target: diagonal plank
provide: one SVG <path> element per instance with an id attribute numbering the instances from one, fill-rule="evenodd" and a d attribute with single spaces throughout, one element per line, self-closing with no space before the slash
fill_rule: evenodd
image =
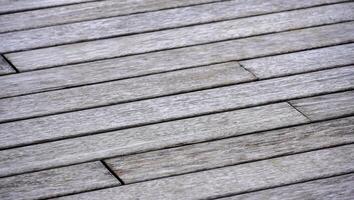
<path id="1" fill-rule="evenodd" d="M 165 97 L 103 107 L 98 108 L 31 119 L 0 124 L 0 134 L 1 148 L 5 148 L 57 139 L 101 132 L 170 120 L 223 111 L 242 108 L 297 98 L 316 95 L 333 92 L 354 89 L 354 66 L 348 66 L 329 70 L 285 77 L 230 86 Z"/>
<path id="2" fill-rule="evenodd" d="M 88 20 L 123 15 L 153 11 L 170 8 L 173 8 L 183 6 L 189 6 L 204 3 L 217 2 L 221 0 L 218 0 L 175 0 L 105 0 L 103 1 L 97 1 L 80 4 L 64 6 L 52 8 L 31 11 L 4 15 L 0 16 L 0 25 L 2 28 L 0 32 L 6 32 L 25 29 L 42 27 L 46 26 L 69 23 Z M 339 0 L 326 0 L 329 2 L 336 2 Z M 323 4 L 322 2 L 317 4 Z M 320 0 L 315 0 L 320 2 Z"/>
<path id="3" fill-rule="evenodd" d="M 121 37 L 84 42 L 45 48 L 21 52 L 6 54 L 5 55 L 14 65 L 20 69 L 27 65 L 30 68 L 43 68 L 110 58 L 143 53 L 161 50 L 227 40 L 263 34 L 314 26 L 319 25 L 342 22 L 354 19 L 354 2 L 348 5 L 348 12 L 333 12 L 337 15 L 332 16 L 322 15 L 324 16 L 312 15 L 310 11 L 306 17 L 299 11 L 295 11 L 296 14 L 280 13 L 268 15 L 214 23 L 181 28 L 161 31 Z M 314 36 L 320 35 L 327 31 L 336 28 L 337 34 L 340 34 L 339 29 L 343 28 L 347 36 L 353 35 L 354 22 L 346 23 L 308 29 Z M 241 44 L 241 40 L 235 40 L 216 44 L 212 44 L 209 46 L 234 43 Z M 276 37 L 272 34 L 270 37 Z M 227 31 L 219 31 L 221 30 L 229 30 Z"/>
<path id="4" fill-rule="evenodd" d="M 189 174 L 123 186 L 58 198 L 59 200 L 79 199 L 92 200 L 96 199 L 105 200 L 118 199 L 122 200 L 127 199 L 143 199 L 148 200 L 171 199 L 208 199 L 257 190 L 289 184 L 342 174 L 354 171 L 354 145 L 348 145 L 339 147 L 310 152 L 256 162 Z"/>
<path id="5" fill-rule="evenodd" d="M 88 163 L 77 165 L 54 169 L 38 172 L 9 177 L 0 179 L 0 198 L 3 200 L 25 200 L 40 199 L 81 192 L 96 189 L 120 185 L 119 181 L 113 176 L 110 173 L 101 162 L 91 162 L 93 163 Z"/>
<path id="6" fill-rule="evenodd" d="M 319 96 L 308 98 L 290 101 L 291 104 L 307 116 L 312 120 L 327 119 L 341 116 L 354 114 L 354 91 L 350 91 L 342 93 L 327 95 Z"/>
<path id="7" fill-rule="evenodd" d="M 282 11 L 291 8 L 296 8 L 295 3 L 299 8 L 304 3 L 309 7 L 308 3 L 295 1 L 293 3 L 283 2 L 281 3 L 287 6 L 275 6 L 268 10 L 266 8 L 279 0 L 273 0 L 269 3 L 264 2 L 256 6 L 251 0 L 244 6 L 239 4 L 239 1 L 229 1 L 211 4 L 154 12 L 104 19 L 64 25 L 54 26 L 11 33 L 0 34 L 0 38 L 3 42 L 0 45 L 0 52 L 7 52 L 23 50 L 77 42 L 85 40 L 90 40 L 143 32 L 151 31 L 209 22 L 261 14 L 277 11 Z M 316 25 L 326 23 L 332 23 L 341 20 L 353 20 L 354 3 L 338 4 L 293 11 L 284 13 L 279 13 L 268 16 L 262 16 L 219 23 L 228 26 L 228 31 L 233 27 L 246 31 L 247 27 L 251 28 L 250 24 L 257 24 L 257 27 L 263 26 L 267 26 L 268 21 L 272 21 L 272 26 L 282 21 L 290 23 L 296 28 L 300 26 L 293 22 L 295 17 L 299 25 L 302 18 L 299 16 L 306 16 L 306 26 Z M 255 10 L 250 11 L 250 7 Z M 277 23 L 275 19 L 280 19 Z M 317 2 L 310 1 L 316 4 Z"/>
<path id="8" fill-rule="evenodd" d="M 248 60 L 243 61 L 239 62 L 247 69 L 260 78 L 269 78 L 293 74 L 307 72 L 311 71 L 318 70 L 340 66 L 349 65 L 354 63 L 354 44 L 345 44 L 347 45 L 342 45 L 325 48 L 292 53 Z"/>
<path id="9" fill-rule="evenodd" d="M 278 103 L 280 104 L 269 105 L 198 117 L 163 123 L 117 131 L 70 139 L 11 149 L 0 151 L 0 176 L 4 176 L 37 170 L 95 160 L 104 158 L 162 148 L 234 136 L 298 124 L 308 122 L 308 120 L 287 103 Z"/>
<path id="10" fill-rule="evenodd" d="M 0 55 L 0 75 L 4 75 L 13 73 L 17 73 L 16 72 L 10 65 L 3 57 L 3 56 Z"/>
<path id="11" fill-rule="evenodd" d="M 318 149 L 340 144 L 350 143 L 354 142 L 354 134 L 351 133 L 354 129 L 354 117 L 350 118 L 330 121 L 267 132 L 211 142 L 185 146 L 133 155 L 114 158 L 106 160 L 109 167 L 126 183 L 131 183 L 187 173 L 237 164 L 289 154 Z"/>
<path id="12" fill-rule="evenodd" d="M 276 188 L 255 192 L 235 196 L 219 199 L 222 200 L 257 200 L 261 199 L 274 200 L 284 199 L 291 200 L 308 199 L 331 200 L 335 199 L 348 200 L 352 200 L 354 193 L 354 174 L 350 174 L 324 179 L 318 180 L 302 183 Z"/>
<path id="13" fill-rule="evenodd" d="M 176 71 L 160 74 L 131 79 L 92 85 L 87 86 L 31 95 L 2 99 L 0 101 L 1 113 L 0 118 L 0 122 L 11 120 L 28 118 L 30 117 L 76 110 L 113 104 L 167 95 L 220 86 L 239 83 L 256 79 L 253 75 L 245 70 L 236 62 L 227 63 Z"/>
<path id="14" fill-rule="evenodd" d="M 61 67 L 18 74 L 7 76 L 0 79 L 0 88 L 1 92 L 0 97 L 7 97 L 63 88 L 67 87 L 94 83 L 138 76 L 197 66 L 226 61 L 250 58 L 302 50 L 354 41 L 354 35 L 349 29 L 354 32 L 354 25 L 333 25 L 323 27 L 319 33 L 318 28 L 301 30 L 243 39 L 232 41 L 171 50 L 106 60 Z M 342 52 L 350 51 L 352 44 L 337 47 Z M 352 55 L 345 58 L 345 63 L 350 63 L 352 59 Z"/>

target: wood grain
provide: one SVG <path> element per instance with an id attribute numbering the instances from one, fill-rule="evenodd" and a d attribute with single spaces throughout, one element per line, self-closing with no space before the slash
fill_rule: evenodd
<path id="1" fill-rule="evenodd" d="M 4 75 L 13 73 L 17 73 L 16 72 L 3 57 L 3 56 L 0 55 L 0 75 Z"/>
<path id="2" fill-rule="evenodd" d="M 308 199 L 331 200 L 335 199 L 348 200 L 352 200 L 354 194 L 354 190 L 353 186 L 354 182 L 354 174 L 347 174 L 349 175 L 336 176 L 336 177 L 318 180 L 287 186 L 255 192 L 226 198 L 222 198 L 219 200 L 256 200 L 263 199 L 272 200 L 285 199 L 289 200 Z"/>
<path id="3" fill-rule="evenodd" d="M 0 176 L 10 175 L 66 165 L 134 153 L 180 145 L 228 137 L 293 125 L 309 122 L 308 120 L 287 103 L 276 104 L 210 115 L 145 126 L 123 130 L 76 138 L 11 149 L 0 151 Z"/>
<path id="4" fill-rule="evenodd" d="M 321 150 L 300 154 L 239 165 L 217 169 L 195 173 L 156 180 L 96 191 L 69 196 L 57 199 L 64 200 L 74 199 L 79 200 L 83 199 L 88 200 L 100 199 L 98 200 L 118 199 L 122 200 L 127 199 L 143 199 L 148 200 L 171 199 L 182 199 L 186 200 L 195 199 L 210 199 L 227 195 L 235 194 L 273 187 L 321 178 L 352 172 L 354 171 L 354 145 L 348 145 L 340 147 Z"/>
<path id="5" fill-rule="evenodd" d="M 274 56 L 267 57 L 248 60 L 243 61 L 239 62 L 247 69 L 260 78 L 269 78 L 300 73 L 324 69 L 353 64 L 354 62 L 354 44 L 344 44 L 346 45 L 341 45 L 330 47 L 299 52 Z"/>
<path id="6" fill-rule="evenodd" d="M 0 25 L 2 28 L 0 32 L 5 32 L 35 28 L 53 25 L 69 23 L 115 16 L 132 14 L 137 13 L 154 11 L 162 9 L 173 8 L 181 6 L 189 6 L 202 3 L 216 2 L 221 0 L 177 0 L 118 0 L 106 0 L 102 1 L 97 1 L 80 4 L 64 6 L 52 8 L 31 11 L 4 15 L 0 16 Z M 337 2 L 334 0 L 327 0 L 330 2 Z"/>
<path id="7" fill-rule="evenodd" d="M 130 101 L 174 94 L 208 88 L 254 80 L 256 79 L 252 74 L 243 69 L 237 62 L 236 62 L 201 67 L 142 77 L 86 86 L 31 95 L 21 96 L 12 98 L 0 99 L 0 105 L 1 109 L 0 122 L 11 120 L 20 119 L 75 110 L 120 103 Z"/>
<path id="8" fill-rule="evenodd" d="M 275 14 L 259 17 L 245 18 L 241 20 L 228 21 L 174 29 L 128 36 L 77 43 L 14 53 L 4 54 L 12 63 L 20 69 L 26 66 L 29 68 L 43 68 L 97 60 L 149 52 L 186 46 L 202 44 L 251 36 L 313 26 L 350 20 L 354 19 L 353 9 L 349 6 L 348 12 L 334 12 L 338 15 L 320 17 L 315 14 L 304 18 L 302 14 L 293 16 L 283 13 Z M 317 39 L 324 43 L 325 37 L 335 29 L 336 37 L 342 38 L 343 35 L 348 39 L 354 36 L 354 22 L 313 28 L 301 31 L 305 34 L 311 32 L 311 37 L 320 37 Z M 213 46 L 231 44 L 239 45 L 255 38 L 250 38 L 243 40 L 235 40 L 208 45 Z M 289 32 L 276 35 L 262 36 L 270 40 L 274 39 L 279 40 L 297 32 Z M 303 37 L 298 46 L 305 45 L 309 39 Z M 245 47 L 237 50 L 247 54 Z M 273 49 L 277 45 L 271 45 Z M 327 35 L 323 36 L 324 32 Z M 335 43 L 335 40 L 331 42 Z M 281 51 L 281 49 L 276 50 Z"/>
<path id="9" fill-rule="evenodd" d="M 227 110 L 249 107 L 264 104 L 332 92 L 354 89 L 354 67 L 350 66 L 335 69 L 292 76 L 248 83 L 212 89 L 165 97 L 109 106 L 92 109 L 37 118 L 0 124 L 0 139 L 2 148 L 52 140 L 69 137 L 113 130 L 177 119 Z"/>
<path id="10" fill-rule="evenodd" d="M 291 104 L 311 119 L 314 120 L 333 118 L 341 116 L 354 114 L 354 91 L 350 91 L 346 92 L 327 95 L 319 96 L 290 101 Z"/>
<path id="11" fill-rule="evenodd" d="M 0 38 L 3 42 L 0 45 L 0 52 L 9 52 L 70 43 L 86 40 L 90 40 L 143 32 L 158 30 L 202 23 L 217 21 L 262 14 L 309 6 L 314 6 L 310 3 L 318 4 L 318 1 L 299 1 L 286 2 L 277 0 L 257 2 L 260 0 L 244 1 L 237 0 L 203 5 L 151 12 L 133 15 L 116 17 L 78 23 L 68 24 L 8 33 L 0 34 Z M 225 26 L 229 26 L 228 31 L 232 26 L 242 31 L 247 31 L 255 26 L 259 27 L 269 25 L 268 21 L 272 21 L 272 27 L 276 24 L 283 22 L 292 23 L 295 29 L 301 26 L 308 26 L 344 20 L 353 19 L 354 3 L 345 3 L 326 6 L 275 14 L 268 16 L 262 16 L 225 22 Z M 306 23 L 301 22 L 302 17 L 298 16 L 306 16 Z M 293 23 L 295 17 L 297 24 Z M 278 6 L 274 6 L 277 2 Z"/>
<path id="12" fill-rule="evenodd" d="M 9 177 L 0 179 L 0 198 L 3 200 L 27 200 L 48 198 L 91 190 L 120 185 L 119 181 L 113 176 L 110 173 L 101 162 L 91 162 L 93 163 L 88 163 L 43 171 Z"/>

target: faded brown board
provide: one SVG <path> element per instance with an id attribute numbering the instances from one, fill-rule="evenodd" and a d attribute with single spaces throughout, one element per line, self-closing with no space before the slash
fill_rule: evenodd
<path id="1" fill-rule="evenodd" d="M 93 163 L 88 163 L 43 171 L 20 175 L 3 178 L 0 179 L 0 198 L 3 200 L 23 200 L 40 199 L 52 197 L 87 191 L 108 187 L 120 185 L 120 182 L 113 176 L 110 173 L 101 162 L 91 162 Z"/>
<path id="2" fill-rule="evenodd" d="M 0 45 L 0 52 L 7 52 L 23 50 L 84 41 L 123 35 L 178 27 L 202 23 L 213 22 L 223 20 L 262 14 L 278 11 L 298 8 L 304 6 L 314 6 L 310 3 L 318 4 L 318 1 L 294 1 L 288 2 L 276 0 L 259 2 L 259 0 L 243 1 L 240 5 L 240 0 L 235 1 L 228 1 L 217 3 L 159 11 L 104 19 L 42 28 L 23 31 L 0 34 L 0 40 L 3 41 Z M 269 26 L 269 20 L 273 27 L 283 21 L 292 24 L 293 28 L 298 28 L 302 18 L 301 16 L 306 16 L 306 23 L 302 23 L 304 27 L 324 23 L 330 23 L 341 20 L 353 19 L 352 14 L 354 11 L 353 3 L 344 3 L 293 11 L 257 17 L 224 22 L 229 31 L 236 28 L 243 32 L 254 27 Z M 297 24 L 293 22 L 295 17 Z"/>
<path id="3" fill-rule="evenodd" d="M 14 73 L 16 72 L 10 65 L 3 57 L 4 56 L 0 55 L 0 75 L 4 75 Z"/>
<path id="4" fill-rule="evenodd" d="M 294 155 L 234 166 L 211 170 L 179 176 L 150 181 L 118 187 L 106 189 L 59 198 L 60 200 L 79 199 L 91 200 L 132 199 L 157 200 L 162 199 L 182 199 L 186 200 L 195 199 L 208 199 L 246 192 L 305 181 L 347 173 L 354 171 L 354 145 L 347 145 L 345 146 L 321 150 Z"/>
<path id="5" fill-rule="evenodd" d="M 308 120 L 287 103 L 280 103 L 234 111 L 169 122 L 123 130 L 76 138 L 11 149 L 0 151 L 0 176 L 10 175 L 66 165 L 134 153 L 174 146 L 234 136 L 288 126 L 308 122 Z"/>
<path id="6" fill-rule="evenodd" d="M 2 148 L 34 143 L 63 138 L 113 130 L 177 119 L 227 110 L 249 107 L 264 104 L 332 92 L 354 89 L 354 66 L 339 68 L 292 76 L 217 88 L 183 94 L 128 103 L 85 110 L 13 122 L 0 124 L 0 139 Z"/>

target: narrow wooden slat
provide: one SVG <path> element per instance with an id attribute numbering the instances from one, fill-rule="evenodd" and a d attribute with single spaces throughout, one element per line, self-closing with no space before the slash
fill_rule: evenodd
<path id="1" fill-rule="evenodd" d="M 342 45 L 325 48 L 306 51 L 293 53 L 267 57 L 248 60 L 239 62 L 246 68 L 251 71 L 259 78 L 268 78 L 287 75 L 306 72 L 316 70 L 331 68 L 336 66 L 340 66 L 349 65 L 354 63 L 354 44 L 345 44 L 347 45 Z"/>
<path id="2" fill-rule="evenodd" d="M 126 183 L 138 182 L 158 178 L 220 167 L 269 158 L 282 155 L 307 151 L 345 143 L 349 143 L 354 142 L 354 134 L 352 134 L 354 127 L 354 117 L 350 118 L 307 125 L 267 132 L 211 142 L 198 144 L 163 150 L 114 158 L 106 160 L 107 163 L 118 176 Z"/>
<path id="3" fill-rule="evenodd" d="M 3 56 L 0 55 L 0 75 L 2 75 L 14 73 L 16 72 L 3 57 Z"/>
<path id="4" fill-rule="evenodd" d="M 320 28 L 309 29 L 249 38 L 232 41 L 218 43 L 178 49 L 112 59 L 49 69 L 17 74 L 0 78 L 0 97 L 6 97 L 38 92 L 68 87 L 99 82 L 119 79 L 184 68 L 234 60 L 258 57 L 263 56 L 325 46 L 354 41 L 354 28 L 353 24 L 344 24 L 340 25 L 333 25 Z M 26 66 L 25 70 L 36 69 Z M 20 67 L 20 71 L 25 69 Z"/>
<path id="5" fill-rule="evenodd" d="M 346 92 L 335 94 L 319 96 L 315 97 L 296 100 L 290 101 L 290 103 L 307 116 L 313 120 L 325 119 L 332 118 L 345 115 L 349 115 L 354 114 L 354 90 Z"/>
<path id="6" fill-rule="evenodd" d="M 119 181 L 113 176 L 110 173 L 101 162 L 92 162 L 83 164 L 60 168 L 43 171 L 15 176 L 0 179 L 0 198 L 3 200 L 23 200 L 40 199 L 81 192 L 101 188 L 120 185 Z"/>
<path id="7" fill-rule="evenodd" d="M 304 6 L 312 6 L 311 3 L 318 4 L 316 1 L 299 1 L 287 2 L 281 1 L 281 5 L 274 6 L 269 9 L 266 8 L 280 0 L 264 1 L 259 4 L 253 2 L 258 0 L 244 2 L 245 5 L 240 5 L 240 1 L 229 1 L 211 4 L 154 12 L 104 19 L 64 25 L 54 26 L 11 33 L 0 34 L 0 38 L 3 42 L 0 45 L 0 52 L 9 52 L 69 43 L 128 34 L 157 30 L 207 22 L 216 21 L 272 12 L 296 8 Z M 268 18 L 273 21 L 273 26 L 276 24 L 274 19 L 278 19 L 292 23 L 292 18 L 302 19 L 298 16 L 306 16 L 308 25 L 316 25 L 320 23 L 326 23 L 325 18 L 330 19 L 332 23 L 335 19 L 340 20 L 352 19 L 352 14 L 354 10 L 353 3 L 338 4 L 295 11 L 277 14 L 273 14 L 274 18 Z M 224 24 L 229 24 L 229 27 L 236 27 L 244 31 L 245 27 L 251 27 L 252 21 L 257 21 L 254 26 L 266 26 L 259 23 L 266 23 L 267 16 L 262 16 L 249 19 L 242 19 L 232 22 L 225 22 Z"/>
<path id="8" fill-rule="evenodd" d="M 11 147 L 43 141 L 88 134 L 124 128 L 169 120 L 222 111 L 241 108 L 314 95 L 331 92 L 335 92 L 354 88 L 354 67 L 351 66 L 292 76 L 248 83 L 226 87 L 212 89 L 161 98 L 133 102 L 62 114 L 7 123 L 0 124 L 0 135 L 1 147 Z"/>
<path id="9" fill-rule="evenodd" d="M 203 3 L 216 2 L 221 0 L 177 0 L 118 0 L 105 0 L 103 1 L 97 1 L 80 4 L 44 9 L 25 12 L 4 15 L 0 16 L 0 27 L 2 27 L 0 32 L 4 32 L 34 28 L 60 24 L 76 22 L 85 20 L 89 20 L 114 16 L 125 15 L 136 13 L 146 12 L 182 6 L 188 6 Z M 337 2 L 334 0 L 327 0 L 330 2 Z"/>
<path id="10" fill-rule="evenodd" d="M 56 113 L 106 105 L 123 102 L 131 101 L 141 99 L 161 96 L 202 89 L 247 81 L 255 80 L 254 76 L 242 68 L 235 62 L 195 68 L 148 76 L 137 78 L 99 84 L 69 89 L 10 98 L 0 100 L 0 106 L 2 109 L 0 117 L 0 122 L 11 120 Z"/>
<path id="11" fill-rule="evenodd" d="M 274 200 L 284 199 L 291 200 L 307 199 L 330 200 L 336 199 L 345 200 L 352 200 L 354 195 L 354 174 L 347 174 L 349 175 L 336 176 L 336 177 L 318 180 L 277 188 L 256 192 L 225 198 L 221 198 L 220 200 L 257 200 L 261 199 Z"/>
<path id="12" fill-rule="evenodd" d="M 12 63 L 20 69 L 26 66 L 29 68 L 43 68 L 69 64 L 96 60 L 142 53 L 160 50 L 207 43 L 256 35 L 319 25 L 350 20 L 354 19 L 353 9 L 354 3 L 348 5 L 349 11 L 339 12 L 334 16 L 330 16 L 324 15 L 320 17 L 317 15 L 305 16 L 296 14 L 293 16 L 286 13 L 281 13 L 242 19 L 188 27 L 168 30 L 141 34 L 115 38 L 98 40 L 39 49 L 15 53 L 5 54 Z M 317 37 L 335 28 L 338 35 L 345 31 L 345 34 L 348 38 L 354 35 L 354 22 L 350 22 L 345 24 L 339 24 L 308 29 L 307 32 L 311 32 L 312 37 Z M 209 45 L 212 46 L 233 43 L 240 46 L 244 40 L 235 40 Z M 271 35 L 272 39 L 277 36 Z M 308 42 L 303 39 L 302 43 Z M 292 33 L 282 33 L 285 35 Z M 227 31 L 219 31 L 221 30 L 229 30 Z"/>
<path id="13" fill-rule="evenodd" d="M 4 176 L 65 165 L 94 160 L 121 155 L 129 154 L 179 145 L 211 140 L 271 129 L 308 122 L 308 120 L 287 103 L 281 103 L 279 104 L 269 105 L 204 116 L 169 122 L 100 134 L 29 146 L 0 151 L 0 176 Z"/>
<path id="14" fill-rule="evenodd" d="M 129 199 L 143 199 L 148 200 L 171 199 L 182 199 L 186 200 L 195 199 L 209 199 L 217 197 L 251 191 L 309 180 L 352 172 L 354 171 L 354 145 L 347 145 L 345 146 L 283 157 L 251 163 L 217 169 L 195 173 L 134 184 L 91 192 L 57 198 L 61 200 L 77 199 L 94 200 L 94 199 L 105 200 L 118 199 L 122 200 Z"/>

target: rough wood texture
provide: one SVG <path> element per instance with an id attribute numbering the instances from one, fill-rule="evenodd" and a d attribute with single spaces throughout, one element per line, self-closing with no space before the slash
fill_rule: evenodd
<path id="1" fill-rule="evenodd" d="M 245 67 L 245 68 L 249 70 L 259 78 L 268 78 L 300 73 L 316 70 L 318 70 L 340 66 L 349 65 L 354 63 L 354 44 L 347 44 L 330 47 L 293 53 L 254 59 L 239 62 Z"/>
<path id="2" fill-rule="evenodd" d="M 276 200 L 282 199 L 291 200 L 307 199 L 328 200 L 338 199 L 343 200 L 352 200 L 354 196 L 354 174 L 347 174 L 349 175 L 336 176 L 336 177 L 324 179 L 286 186 L 278 188 L 270 189 L 261 191 L 225 198 L 219 200 L 261 200 L 259 199 Z"/>
<path id="3" fill-rule="evenodd" d="M 336 69 L 291 76 L 287 77 L 249 83 L 194 92 L 166 97 L 133 102 L 62 114 L 7 123 L 0 124 L 0 135 L 1 147 L 12 147 L 37 142 L 87 134 L 118 129 L 170 120 L 215 112 L 232 109 L 236 109 L 280 101 L 338 91 L 354 89 L 354 66 L 336 68 Z"/>
<path id="4" fill-rule="evenodd" d="M 0 54 L 0 75 L 2 75 L 14 73 L 16 72 L 3 57 Z"/>
<path id="5" fill-rule="evenodd" d="M 249 36 L 282 31 L 297 28 L 308 27 L 321 24 L 326 24 L 354 19 L 353 9 L 351 7 L 350 12 L 335 12 L 342 13 L 335 16 L 328 16 L 318 17 L 318 15 L 309 18 L 298 15 L 295 17 L 290 17 L 285 13 L 276 14 L 259 17 L 255 17 L 242 19 L 241 24 L 239 20 L 221 22 L 175 29 L 114 38 L 65 45 L 14 53 L 4 55 L 16 66 L 20 69 L 26 66 L 29 68 L 42 68 L 96 60 L 142 53 L 191 45 L 203 44 L 213 42 Z M 274 43 L 299 32 L 310 34 L 309 38 L 301 38 L 301 42 L 297 46 L 306 45 L 309 39 L 317 36 L 323 44 L 329 35 L 336 34 L 336 39 L 331 42 L 334 43 L 344 37 L 350 41 L 353 41 L 348 38 L 354 37 L 354 22 L 348 22 L 348 23 L 312 28 L 296 32 L 288 32 L 277 35 L 262 36 L 267 39 L 274 45 L 269 45 L 273 48 L 277 47 Z M 209 45 L 207 47 L 229 44 L 238 50 L 237 46 L 242 45 L 240 51 L 247 54 L 247 42 L 257 40 L 254 38 L 247 38 L 249 39 L 228 41 Z M 261 43 L 257 45 L 266 48 Z M 251 50 L 255 51 L 254 45 Z M 249 25 L 254 23 L 254 27 Z M 287 41 L 288 44 L 293 41 Z M 288 47 L 285 44 L 283 48 Z M 283 49 L 276 49 L 280 51 Z"/>
<path id="6" fill-rule="evenodd" d="M 34 28 L 42 27 L 52 25 L 62 24 L 108 17 L 138 13 L 182 6 L 188 6 L 201 3 L 216 2 L 221 0 L 177 0 L 125 0 L 106 0 L 102 1 L 98 1 L 81 4 L 64 6 L 39 10 L 17 13 L 0 16 L 0 27 L 2 27 L 0 32 L 4 32 Z M 326 0 L 330 2 L 335 2 L 339 0 Z"/>
<path id="7" fill-rule="evenodd" d="M 336 94 L 326 95 L 290 101 L 290 103 L 307 116 L 312 120 L 327 119 L 341 116 L 354 114 L 354 91 L 347 91 L 349 92 L 338 93 Z"/>
<path id="8" fill-rule="evenodd" d="M 53 169 L 44 171 L 3 178 L 0 179 L 0 198 L 3 200 L 27 200 L 53 197 L 96 189 L 112 186 L 116 186 L 120 185 L 119 181 L 113 176 L 110 173 L 101 162 L 92 162 L 83 164 L 60 168 Z"/>
<path id="9" fill-rule="evenodd" d="M 99 84 L 69 89 L 36 94 L 4 99 L 0 99 L 0 105 L 1 109 L 0 122 L 11 120 L 31 117 L 81 109 L 118 103 L 173 94 L 214 87 L 254 80 L 256 79 L 253 75 L 242 68 L 235 62 L 227 63 L 203 67 L 189 69 L 154 75 L 137 78 Z"/>
<path id="10" fill-rule="evenodd" d="M 354 142 L 354 118 L 348 118 L 339 120 L 307 125 L 267 132 L 211 142 L 192 145 L 128 156 L 119 157 L 106 160 L 107 163 L 125 183 L 130 183 L 169 176 L 209 169 L 269 158 L 282 155 L 307 151 L 345 143 L 350 143 Z"/>
<path id="11" fill-rule="evenodd" d="M 0 45 L 0 52 L 9 52 L 69 43 L 95 39 L 149 31 L 158 30 L 195 24 L 228 19 L 285 10 L 304 6 L 312 6 L 311 3 L 318 4 L 316 1 L 294 1 L 290 2 L 281 1 L 278 6 L 273 6 L 280 0 L 264 1 L 258 4 L 254 3 L 259 0 L 244 1 L 244 5 L 240 5 L 238 1 L 229 1 L 211 4 L 160 11 L 98 20 L 49 27 L 29 30 L 11 33 L 0 34 L 0 38 L 3 42 Z M 257 27 L 257 28 L 269 26 L 269 31 L 275 31 L 271 28 L 282 22 L 291 23 L 292 28 L 295 28 L 353 19 L 354 3 L 339 4 L 281 13 L 273 14 L 269 16 L 263 16 L 247 18 L 221 23 L 228 27 L 229 32 L 233 27 L 241 31 L 247 31 L 254 32 L 249 28 Z M 306 19 L 306 23 L 300 21 Z M 273 21 L 271 27 L 269 21 Z M 298 22 L 295 25 L 294 21 Z M 272 9 L 266 10 L 270 7 Z"/>
<path id="12" fill-rule="evenodd" d="M 137 76 L 189 67 L 233 60 L 244 59 L 289 52 L 353 41 L 354 41 L 354 23 L 341 24 L 323 27 L 262 36 L 198 46 L 165 51 L 125 57 L 100 61 L 31 72 L 17 74 L 0 78 L 0 97 L 7 97 L 56 89 L 72 86 L 112 80 Z M 39 66 L 30 66 L 25 64 L 20 70 L 30 70 L 35 69 Z"/>
<path id="13" fill-rule="evenodd" d="M 53 142 L 18 148 L 0 151 L 0 176 L 15 174 L 71 164 L 110 157 L 135 153 L 174 146 L 228 137 L 293 125 L 309 121 L 287 103 L 276 104 L 210 115 L 163 123 L 106 133 Z"/>
<path id="14" fill-rule="evenodd" d="M 167 178 L 107 189 L 59 198 L 61 200 L 67 200 L 72 199 L 79 200 L 83 199 L 88 200 L 102 200 L 121 199 L 119 200 L 132 199 L 157 200 L 162 199 L 182 199 L 186 200 L 195 199 L 210 199 L 227 195 L 235 194 L 277 186 L 336 175 L 354 171 L 354 145 L 347 145 L 345 146 L 283 157 L 245 164 L 217 169 L 190 174 Z"/>

